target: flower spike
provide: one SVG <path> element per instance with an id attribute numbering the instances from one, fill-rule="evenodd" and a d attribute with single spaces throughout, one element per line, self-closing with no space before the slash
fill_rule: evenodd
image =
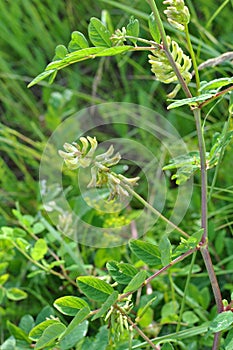
<path id="1" fill-rule="evenodd" d="M 63 158 L 65 163 L 69 169 L 74 170 L 80 168 L 84 168 L 91 167 L 91 179 L 87 187 L 89 188 L 96 187 L 100 188 L 106 186 L 108 187 L 110 193 L 109 196 L 109 200 L 113 200 L 117 197 L 122 198 L 129 196 L 127 189 L 131 188 L 137 184 L 138 177 L 129 179 L 122 175 L 111 172 L 111 167 L 118 164 L 121 158 L 120 152 L 114 153 L 114 147 L 111 145 L 105 153 L 95 156 L 95 152 L 98 145 L 96 138 L 92 138 L 87 135 L 87 138 L 83 137 L 80 138 L 81 146 L 74 142 L 72 144 L 66 143 L 63 146 L 66 152 L 59 150 L 58 153 Z"/>
<path id="2" fill-rule="evenodd" d="M 178 79 L 163 49 L 156 51 L 152 51 L 153 54 L 148 55 L 150 65 L 151 63 L 151 68 L 152 72 L 156 75 L 157 80 L 167 84 L 173 82 L 178 83 Z M 191 73 L 189 71 L 191 67 L 191 59 L 186 55 L 184 53 L 177 43 L 168 36 L 167 37 L 167 41 L 170 48 L 171 54 L 182 76 L 187 84 L 189 83 L 192 77 Z M 173 98 L 175 97 L 180 88 L 180 83 L 175 88 L 167 97 Z"/>
<path id="3" fill-rule="evenodd" d="M 172 26 L 181 31 L 184 31 L 185 27 L 185 25 L 189 23 L 190 19 L 190 15 L 188 7 L 186 6 L 185 5 L 183 0 L 166 0 L 163 2 L 165 5 L 169 5 L 165 11 L 163 12 L 166 14 L 168 21 Z"/>

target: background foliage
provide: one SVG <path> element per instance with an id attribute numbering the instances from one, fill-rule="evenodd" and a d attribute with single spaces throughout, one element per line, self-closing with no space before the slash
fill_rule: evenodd
<path id="1" fill-rule="evenodd" d="M 65 295 L 81 296 L 74 281 L 80 275 L 91 274 L 106 277 L 106 262 L 111 260 L 129 262 L 138 267 L 136 258 L 127 247 L 94 250 L 83 246 L 79 246 L 60 235 L 58 230 L 50 225 L 42 206 L 38 186 L 38 171 L 41 154 L 48 137 L 60 122 L 82 108 L 97 103 L 109 101 L 121 101 L 137 103 L 153 109 L 164 115 L 176 127 L 191 149 L 196 147 L 195 123 L 186 109 L 167 110 L 165 104 L 167 87 L 157 82 L 151 74 L 146 53 L 126 55 L 124 59 L 114 58 L 103 58 L 76 65 L 61 72 L 52 86 L 45 82 L 28 90 L 26 86 L 35 76 L 41 72 L 53 56 L 55 47 L 62 43 L 67 44 L 70 40 L 70 33 L 76 29 L 86 34 L 89 19 L 93 16 L 100 18 L 106 15 L 105 9 L 110 14 L 112 25 L 120 28 L 126 24 L 131 13 L 140 20 L 142 31 L 141 36 L 150 38 L 147 25 L 148 5 L 141 1 L 124 1 L 98 0 L 94 2 L 86 1 L 8 1 L 0 1 L 0 27 L 1 31 L 0 80 L 1 115 L 0 134 L 0 224 L 2 228 L 0 244 L 0 322 L 1 326 L 0 343 L 4 344 L 11 334 L 18 342 L 18 348 L 28 349 L 26 335 L 34 325 L 52 314 L 56 316 L 58 312 L 53 306 L 54 300 Z M 233 249 L 232 237 L 233 229 L 232 145 L 230 143 L 221 165 L 210 209 L 210 231 L 211 249 L 224 298 L 229 299 L 232 291 Z M 199 63 L 228 51 L 233 51 L 232 38 L 233 27 L 231 18 L 232 4 L 228 1 L 223 2 L 201 0 L 197 2 L 187 1 L 192 14 L 191 32 Z M 152 283 L 155 299 L 140 326 L 151 336 L 165 335 L 176 331 L 177 311 L 180 306 L 188 268 L 183 263 Z M 209 282 L 201 261 L 197 256 L 188 290 L 187 308 L 183 315 L 183 322 L 193 327 L 214 318 L 215 309 L 209 288 Z M 222 131 L 227 113 L 228 101 L 223 99 L 208 115 L 206 122 L 207 143 L 211 146 L 213 133 Z M 181 226 L 194 232 L 200 217 L 199 188 L 197 183 L 188 214 Z M 202 81 L 232 75 L 232 64 L 228 61 L 218 66 L 203 70 L 201 74 Z M 209 337 L 200 339 L 197 335 L 187 339 L 190 349 L 209 349 Z M 95 338 L 97 350 L 101 329 L 101 321 L 88 330 L 87 343 Z M 153 243 L 159 242 L 164 224 L 158 223 L 156 227 L 157 238 L 153 232 L 147 238 Z M 147 304 L 148 296 L 144 289 L 137 312 Z M 77 198 L 78 193 L 74 190 L 69 193 L 71 203 Z M 177 349 L 182 349 L 187 344 L 184 336 L 183 345 L 177 342 Z M 174 184 L 170 183 L 170 197 L 176 190 Z M 4 345 L 2 349 L 16 349 L 11 337 L 11 348 Z M 50 191 L 53 198 L 60 189 L 54 189 Z M 145 140 L 147 148 L 153 147 L 149 140 Z M 75 178 L 71 176 L 71 185 L 75 186 Z M 68 318 L 64 315 L 62 321 L 67 322 Z M 123 136 L 118 129 L 118 137 Z M 110 218 L 97 218 L 102 221 Z M 178 238 L 174 234 L 174 243 Z M 171 274 L 175 277 L 172 283 Z"/>

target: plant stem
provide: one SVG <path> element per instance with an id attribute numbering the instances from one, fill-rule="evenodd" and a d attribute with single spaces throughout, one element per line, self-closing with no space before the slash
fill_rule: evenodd
<path id="1" fill-rule="evenodd" d="M 210 201 L 211 198 L 213 193 L 214 187 L 217 179 L 219 168 L 220 170 L 220 165 L 224 154 L 225 148 L 226 147 L 222 147 L 218 158 L 218 162 L 216 166 L 212 182 L 209 193 L 208 197 L 208 201 Z M 230 121 L 230 115 L 227 122 L 225 122 L 222 133 L 224 135 L 223 138 L 223 145 L 224 145 L 227 138 L 227 132 L 229 127 Z"/>
<path id="2" fill-rule="evenodd" d="M 196 109 L 194 110 L 193 111 L 195 120 L 198 139 L 199 151 L 200 155 L 201 171 L 201 224 L 204 231 L 202 238 L 202 244 L 203 242 L 204 244 L 207 239 L 208 235 L 207 229 L 208 231 L 208 218 L 207 197 L 207 190 L 208 184 L 207 179 L 206 158 L 206 150 L 205 146 L 204 133 L 202 129 L 201 122 L 201 114 L 200 109 Z"/>
<path id="3" fill-rule="evenodd" d="M 194 253 L 197 249 L 198 248 L 194 248 L 194 249 L 189 250 L 178 257 L 170 262 L 169 264 L 163 267 L 159 270 L 157 271 L 152 275 L 144 281 L 143 285 L 147 285 L 151 281 L 159 275 L 161 274 L 172 266 L 181 261 L 190 255 Z M 134 292 L 128 292 L 121 295 L 119 300 L 121 300 L 127 297 L 133 293 Z"/>
<path id="4" fill-rule="evenodd" d="M 208 246 L 208 205 L 207 192 L 208 184 L 206 164 L 206 150 L 205 146 L 204 133 L 201 124 L 201 111 L 202 110 L 198 109 L 193 110 L 195 120 L 198 139 L 200 159 L 201 163 L 201 221 L 202 227 L 204 231 L 201 241 L 202 245 L 201 250 L 202 255 L 208 274 L 212 288 L 215 300 L 217 307 L 218 313 L 221 313 L 223 310 L 222 298 L 216 275 L 214 269 L 212 261 L 209 253 Z M 221 333 L 215 337 L 212 350 L 218 350 L 219 348 Z"/>
<path id="5" fill-rule="evenodd" d="M 37 261 L 32 258 L 22 249 L 16 244 L 13 242 L 14 245 L 16 249 L 24 255 L 28 261 L 30 261 L 39 268 L 47 273 L 53 274 L 54 275 L 58 277 L 63 280 L 65 279 L 71 284 L 76 287 L 77 287 L 76 283 L 65 273 L 67 272 L 61 271 L 64 273 L 60 273 L 52 269 L 49 269 L 45 267 L 45 266 L 41 264 Z"/>
<path id="6" fill-rule="evenodd" d="M 200 109 L 207 105 L 216 99 L 220 97 L 233 90 L 233 85 L 231 85 L 231 86 L 217 93 L 205 101 L 199 104 L 199 109 Z"/>
<path id="7" fill-rule="evenodd" d="M 188 49 L 191 56 L 194 70 L 195 74 L 196 84 L 197 90 L 197 94 L 199 94 L 200 84 L 200 79 L 199 74 L 198 67 L 195 54 L 193 48 L 191 41 L 189 32 L 188 28 L 188 24 L 186 24 L 184 25 L 185 29 L 186 41 L 187 41 Z"/>
<path id="8" fill-rule="evenodd" d="M 186 298 L 186 296 L 187 292 L 191 277 L 191 275 L 193 267 L 196 257 L 197 252 L 195 251 L 192 257 L 192 260 L 190 266 L 188 275 L 186 281 L 185 285 L 184 294 L 182 300 L 180 311 L 180 313 L 176 329 L 176 331 L 177 333 L 180 329 L 182 317 L 185 304 Z"/>
<path id="9" fill-rule="evenodd" d="M 76 283 L 70 278 L 65 269 L 63 265 L 61 263 L 59 266 L 62 272 L 62 274 L 67 281 L 68 281 L 76 287 L 77 287 Z M 20 223 L 24 230 L 29 233 L 30 236 L 36 241 L 40 240 L 39 239 L 33 232 L 31 228 L 29 228 L 25 225 L 21 223 Z M 48 248 L 48 251 L 56 261 L 58 261 L 60 260 L 57 254 L 52 251 L 52 249 Z M 42 264 L 41 266 L 43 266 Z"/>
<path id="10" fill-rule="evenodd" d="M 179 228 L 179 227 L 164 216 L 156 209 L 153 207 L 145 200 L 130 187 L 126 185 L 122 184 L 126 189 L 129 193 L 130 193 L 140 202 L 147 208 L 157 216 L 158 216 L 164 221 L 174 228 L 177 231 L 187 238 L 190 236 L 186 233 L 186 232 Z"/>
<path id="11" fill-rule="evenodd" d="M 217 332 L 216 334 L 215 332 L 214 339 L 212 350 L 218 350 L 220 346 L 220 343 L 222 332 Z"/>
<path id="12" fill-rule="evenodd" d="M 202 256 L 204 260 L 205 264 L 210 280 L 217 307 L 218 314 L 219 312 L 220 314 L 223 310 L 223 307 L 222 298 L 220 290 L 216 276 L 212 262 L 209 251 L 207 246 L 206 245 L 200 249 Z"/>
<path id="13" fill-rule="evenodd" d="M 157 271 L 145 281 L 145 284 L 149 283 L 152 280 L 163 272 L 165 271 L 172 266 L 181 261 L 190 255 L 194 253 L 197 249 L 198 248 L 194 248 L 189 250 L 178 257 L 170 262 L 170 263 L 159 270 Z"/>
<path id="14" fill-rule="evenodd" d="M 161 45 L 158 43 L 154 41 L 145 39 L 143 38 L 131 36 L 125 36 L 126 39 L 133 39 L 146 44 L 151 45 L 158 49 L 161 48 Z M 137 47 L 138 46 L 134 47 L 137 48 Z"/>
<path id="15" fill-rule="evenodd" d="M 201 242 L 202 244 L 201 252 L 207 269 L 213 291 L 217 307 L 219 313 L 223 311 L 222 297 L 210 255 L 208 249 L 208 223 L 207 190 L 208 187 L 206 163 L 206 152 L 204 134 L 201 123 L 201 108 L 214 99 L 227 92 L 231 91 L 233 87 L 229 87 L 229 88 L 217 94 L 208 101 L 206 101 L 200 105 L 198 109 L 194 109 L 193 112 L 195 120 L 197 133 L 201 165 L 201 225 L 204 230 Z M 187 97 L 193 97 L 190 91 L 174 61 L 169 49 L 163 24 L 158 10 L 154 0 L 147 0 L 150 5 L 155 17 L 160 33 L 163 43 L 163 49 Z M 197 87 L 198 88 L 200 83 L 199 79 L 198 70 L 195 57 L 187 28 L 186 26 L 186 35 L 189 49 L 193 62 L 196 77 Z M 215 336 L 213 347 L 213 350 L 217 350 L 219 348 L 220 340 L 220 334 Z"/>

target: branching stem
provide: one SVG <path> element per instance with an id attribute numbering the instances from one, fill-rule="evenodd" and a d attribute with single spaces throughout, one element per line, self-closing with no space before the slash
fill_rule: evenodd
<path id="1" fill-rule="evenodd" d="M 208 248 L 208 207 L 207 190 L 208 186 L 206 160 L 206 151 L 204 133 L 201 122 L 201 108 L 210 102 L 208 100 L 199 105 L 199 109 L 193 109 L 193 111 L 198 139 L 198 143 L 201 165 L 201 225 L 204 231 L 201 241 L 201 252 L 210 280 L 217 308 L 220 314 L 223 310 L 222 297 Z M 150 5 L 155 17 L 163 43 L 163 49 L 181 85 L 184 92 L 187 97 L 192 97 L 188 87 L 177 67 L 169 50 L 168 44 L 166 39 L 166 35 L 160 15 L 154 0 L 147 0 Z M 199 89 L 200 83 L 197 64 L 196 61 L 195 56 L 190 38 L 187 25 L 186 24 L 185 29 L 187 42 L 190 54 L 192 58 L 193 62 L 197 86 L 197 90 Z M 218 350 L 220 342 L 221 334 L 218 332 L 215 336 L 212 350 Z M 210 99 L 211 101 L 220 96 L 225 93 L 231 91 L 233 87 L 230 87 L 223 92 L 220 92 Z"/>

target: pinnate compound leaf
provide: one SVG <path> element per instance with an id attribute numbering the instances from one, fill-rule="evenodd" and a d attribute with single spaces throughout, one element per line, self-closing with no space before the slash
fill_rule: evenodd
<path id="1" fill-rule="evenodd" d="M 57 71 L 54 69 L 49 69 L 47 70 L 46 70 L 38 75 L 29 83 L 27 87 L 29 88 L 43 80 L 55 72 Z"/>
<path id="2" fill-rule="evenodd" d="M 69 53 L 62 59 L 54 61 L 48 64 L 44 71 L 35 78 L 29 83 L 28 88 L 29 88 L 41 81 L 50 76 L 49 83 L 52 83 L 56 76 L 58 70 L 60 70 L 72 64 L 77 63 L 84 60 L 91 59 L 98 57 L 105 57 L 118 55 L 128 51 L 134 47 L 126 44 L 125 46 L 109 47 L 110 48 L 102 47 L 89 47 Z"/>
<path id="3" fill-rule="evenodd" d="M 199 168 L 198 166 L 194 165 L 187 165 L 182 167 L 177 170 L 176 174 L 172 175 L 171 179 L 175 181 L 177 185 L 180 185 L 188 181 L 194 174 Z"/>
<path id="4" fill-rule="evenodd" d="M 199 169 L 200 169 L 200 157 L 198 152 L 194 151 L 195 152 L 189 152 L 188 154 L 179 156 L 170 160 L 169 164 L 163 167 L 163 170 L 167 170 L 178 169 L 176 174 L 174 174 L 171 178 L 173 181 L 175 178 L 177 184 L 179 185 L 184 183 L 191 178 L 192 175 Z"/>
<path id="5" fill-rule="evenodd" d="M 115 304 L 118 298 L 118 292 L 116 291 L 114 291 L 106 300 L 103 304 L 99 311 L 93 316 L 92 321 L 101 317 L 109 310 L 111 306 Z"/>
<path id="6" fill-rule="evenodd" d="M 128 284 L 131 280 L 137 273 L 138 272 L 136 268 L 132 265 L 127 263 L 120 263 L 113 261 L 111 261 L 106 264 L 106 268 L 107 267 L 109 273 L 111 276 L 117 283 L 122 284 Z"/>
<path id="7" fill-rule="evenodd" d="M 36 342 L 35 350 L 43 349 L 46 347 L 51 345 L 54 341 L 58 339 L 61 334 L 66 330 L 66 326 L 62 323 L 58 322 L 59 323 L 49 325 L 43 332 L 37 343 Z"/>
<path id="8" fill-rule="evenodd" d="M 200 92 L 201 91 L 211 90 L 214 89 L 218 89 L 222 87 L 226 86 L 233 83 L 233 77 L 228 77 L 230 78 L 223 78 L 215 79 L 211 81 L 207 82 L 201 82 Z"/>
<path id="9" fill-rule="evenodd" d="M 209 328 L 212 333 L 216 333 L 225 330 L 233 324 L 233 312 L 231 311 L 225 311 L 227 312 L 223 312 L 217 315 L 213 321 L 210 324 Z"/>
<path id="10" fill-rule="evenodd" d="M 45 329 L 46 329 L 50 326 L 54 324 L 59 324 L 62 322 L 55 320 L 50 319 L 52 320 L 47 320 L 42 322 L 38 324 L 33 328 L 32 329 L 29 334 L 29 338 L 34 341 L 37 341 L 42 335 Z"/>
<path id="11" fill-rule="evenodd" d="M 130 282 L 126 287 L 124 290 L 124 293 L 133 292 L 137 290 L 137 289 L 141 287 L 147 276 L 147 272 L 145 270 L 141 270 L 143 271 L 138 272 L 136 276 L 134 276 Z"/>
<path id="12" fill-rule="evenodd" d="M 88 41 L 82 33 L 78 31 L 73 31 L 71 35 L 71 40 L 68 46 L 68 50 L 71 52 L 82 49 L 90 47 L 89 46 Z"/>
<path id="13" fill-rule="evenodd" d="M 85 307 L 78 311 L 78 312 L 71 322 L 68 326 L 64 333 L 62 335 L 60 339 L 60 340 L 64 339 L 73 332 L 75 328 L 85 320 L 90 313 L 90 311 L 89 307 Z"/>
<path id="14" fill-rule="evenodd" d="M 96 277 L 90 276 L 81 276 L 77 278 L 77 280 L 78 286 L 81 290 L 87 297 L 96 301 L 103 302 L 105 302 L 109 295 L 111 295 L 114 291 L 113 286 L 112 288 L 109 284 L 102 280 Z"/>
<path id="15" fill-rule="evenodd" d="M 170 160 L 169 164 L 163 167 L 163 170 L 169 170 L 184 167 L 184 166 L 195 165 L 200 166 L 200 159 L 199 152 L 195 151 L 191 152 L 190 152 L 187 154 L 178 156 Z"/>
<path id="16" fill-rule="evenodd" d="M 92 17 L 88 26 L 88 34 L 90 39 L 94 46 L 99 46 L 110 47 L 112 46 L 111 41 L 110 39 L 111 35 L 109 31 L 106 27 L 98 18 Z"/>
<path id="17" fill-rule="evenodd" d="M 151 243 L 140 240 L 131 240 L 129 244 L 129 246 L 132 251 L 137 257 L 150 266 L 159 265 L 161 264 L 160 254 L 158 246 Z"/>
<path id="18" fill-rule="evenodd" d="M 54 304 L 54 307 L 62 313 L 66 315 L 73 316 L 75 316 L 79 310 L 85 307 L 88 307 L 88 305 L 83 299 L 73 296 L 63 296 L 65 297 L 61 297 L 55 300 Z"/>
<path id="19" fill-rule="evenodd" d="M 31 343 L 28 336 L 25 331 L 15 325 L 8 320 L 7 323 L 7 327 L 10 333 L 15 339 L 20 340 L 27 341 L 25 342 Z"/>
<path id="20" fill-rule="evenodd" d="M 206 93 L 201 95 L 200 95 L 196 97 L 181 99 L 182 100 L 178 100 L 170 104 L 167 108 L 169 110 L 175 108 L 180 107 L 184 105 L 194 106 L 198 106 L 198 104 L 207 100 L 213 97 L 215 95 L 210 93 Z"/>
<path id="21" fill-rule="evenodd" d="M 233 131 L 231 130 L 227 132 L 223 130 L 222 134 L 216 133 L 213 136 L 213 145 L 211 148 L 209 153 L 207 153 L 207 159 L 208 169 L 209 169 L 215 166 L 220 160 L 221 162 L 220 155 L 222 157 L 226 148 L 231 141 L 233 136 Z"/>
<path id="22" fill-rule="evenodd" d="M 6 294 L 8 299 L 15 301 L 17 301 L 22 300 L 27 298 L 28 294 L 22 290 L 14 287 L 12 288 L 10 288 L 6 290 Z"/>
<path id="23" fill-rule="evenodd" d="M 46 68 L 46 72 L 48 70 L 52 71 L 53 70 L 58 70 L 62 69 L 71 64 L 77 63 L 77 62 L 89 59 L 92 59 L 96 57 L 107 56 L 113 56 L 127 51 L 131 49 L 133 47 L 128 45 L 129 46 L 122 46 L 106 48 L 107 47 L 90 47 L 86 48 L 76 51 L 70 53 L 66 55 L 66 57 L 62 60 L 55 61 L 48 64 Z"/>
<path id="24" fill-rule="evenodd" d="M 48 249 L 46 241 L 43 239 L 38 239 L 35 244 L 31 251 L 31 257 L 35 260 L 37 261 L 43 259 L 45 255 L 46 254 Z"/>

